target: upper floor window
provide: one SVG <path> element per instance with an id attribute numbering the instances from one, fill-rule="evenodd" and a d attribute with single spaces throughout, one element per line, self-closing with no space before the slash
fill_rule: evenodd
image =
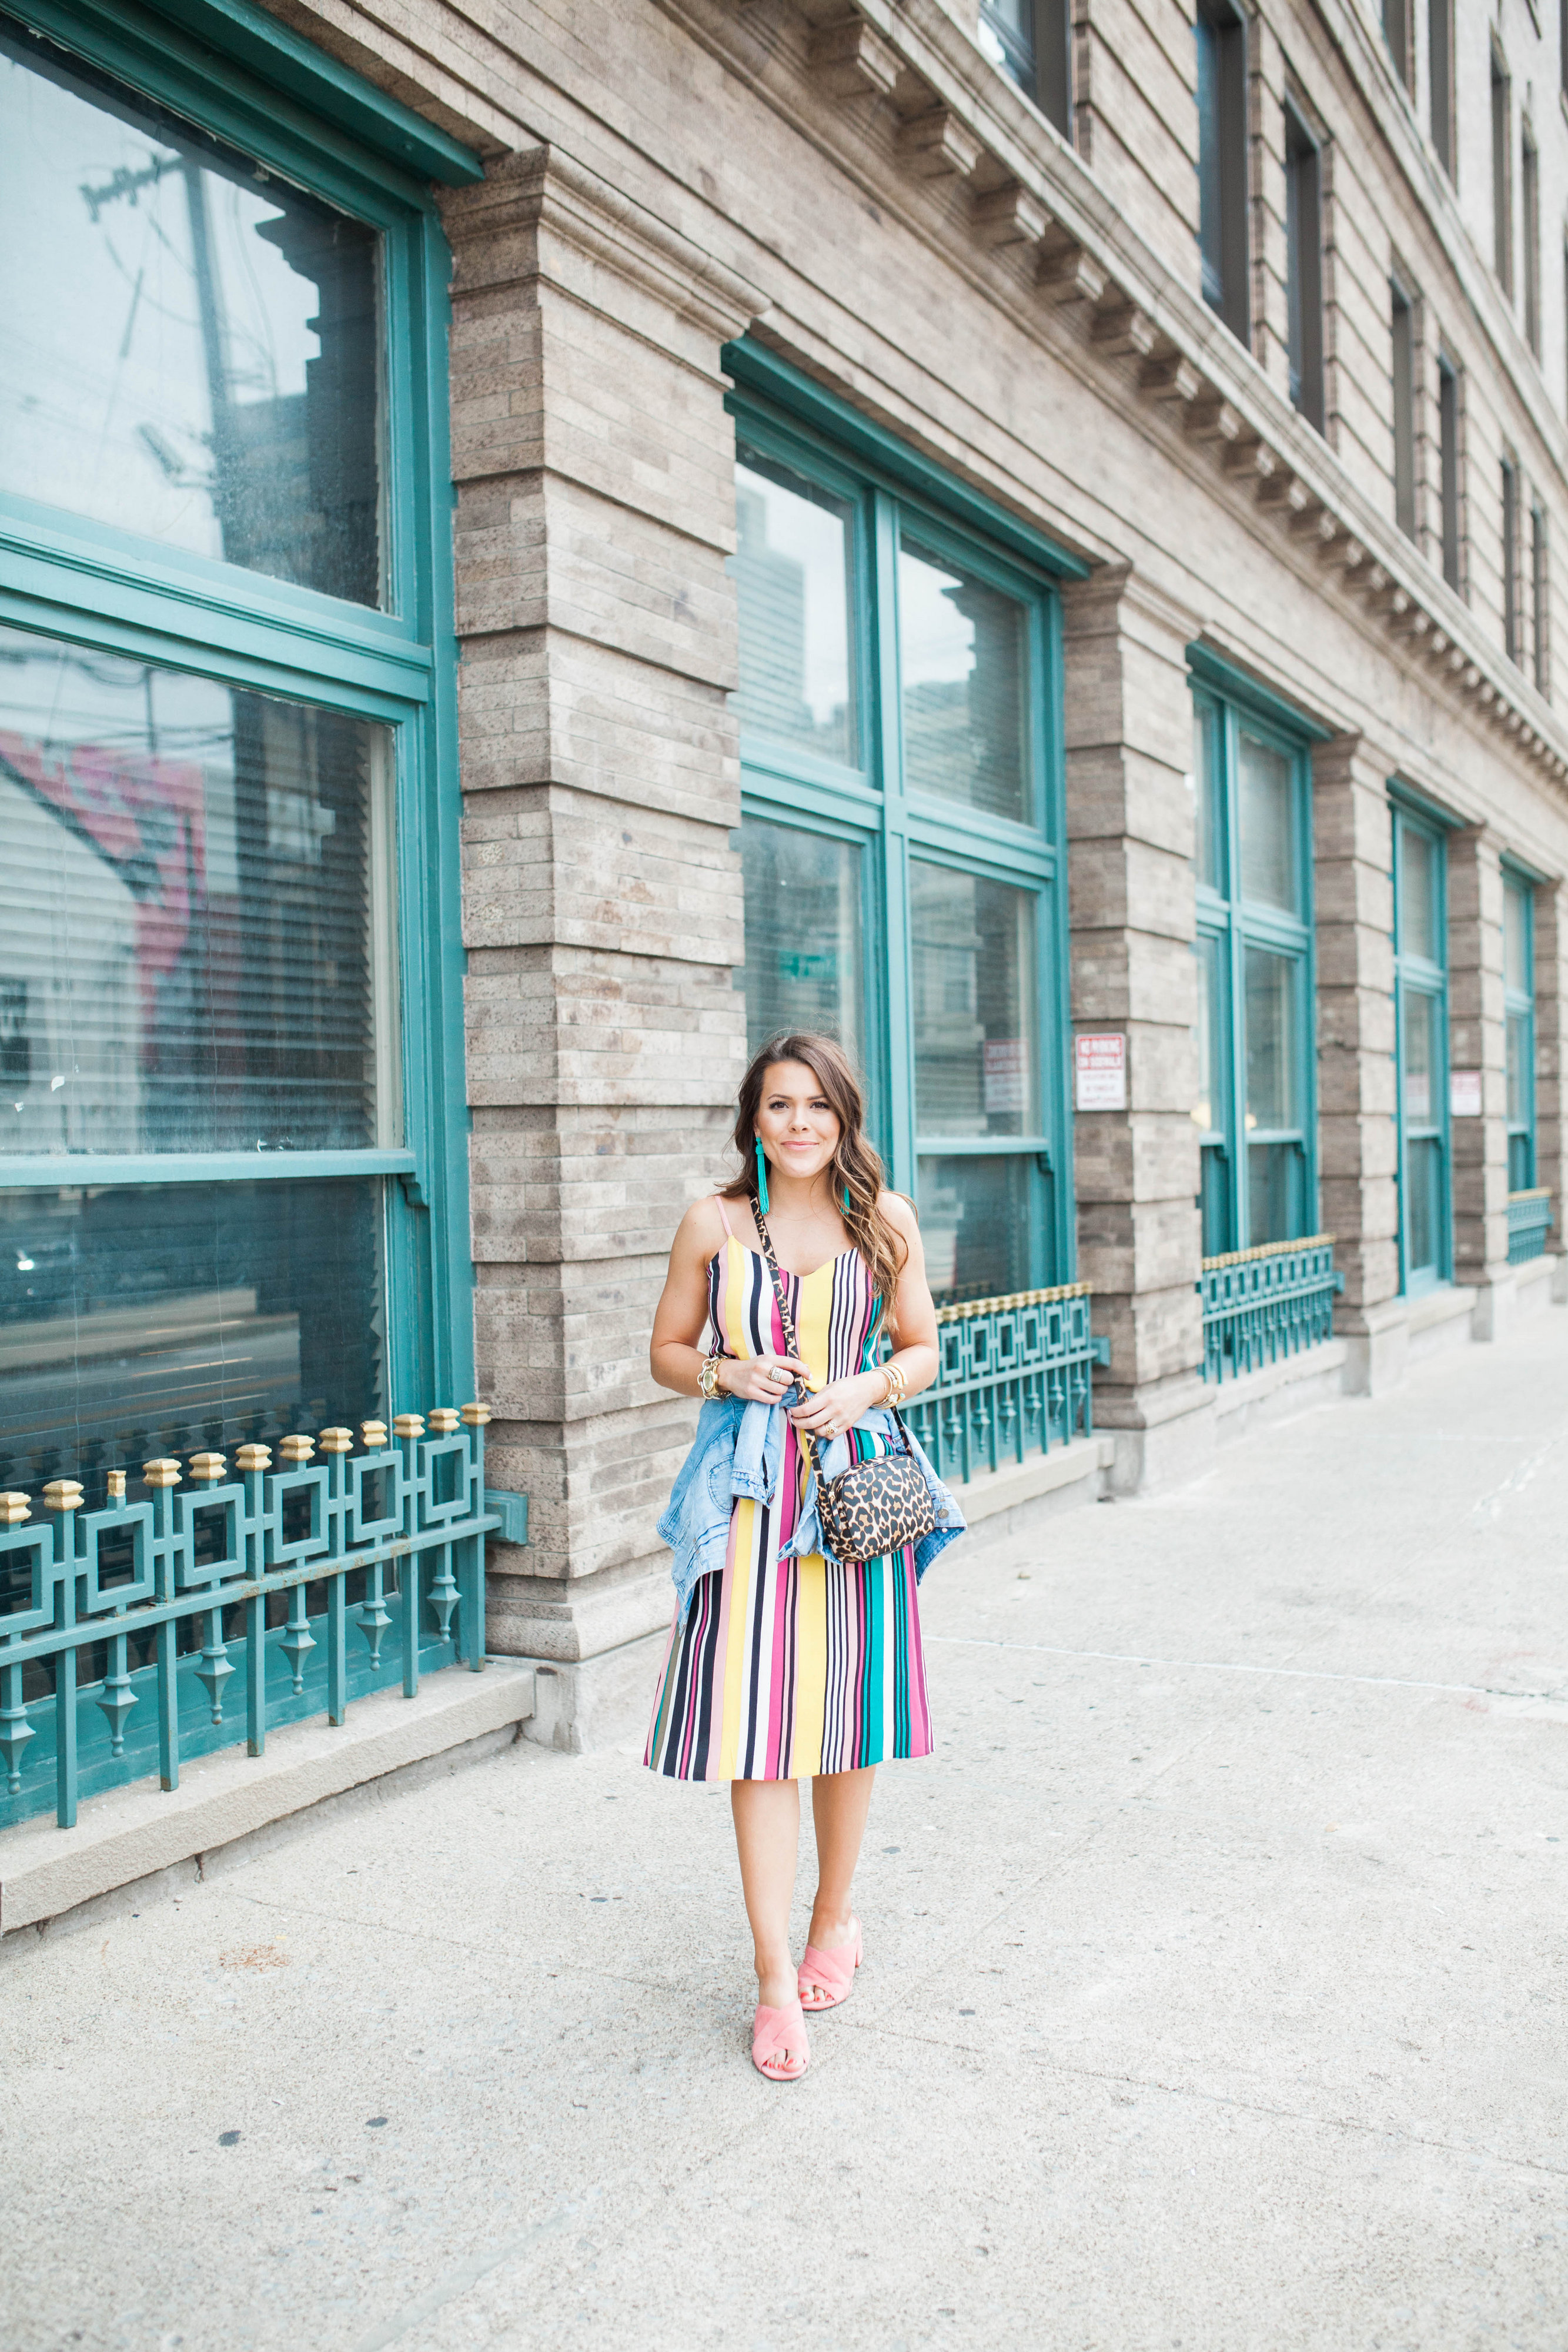
<path id="1" fill-rule="evenodd" d="M 1548 517 L 1543 503 L 1535 498 L 1530 506 L 1532 647 L 1532 670 L 1535 686 L 1543 696 L 1549 696 L 1551 680 L 1550 645 L 1550 550 Z"/>
<path id="2" fill-rule="evenodd" d="M 1462 560 L 1460 445 L 1460 388 L 1458 373 L 1454 363 L 1440 352 L 1438 359 L 1438 448 L 1442 572 L 1448 585 L 1463 592 Z"/>
<path id="3" fill-rule="evenodd" d="M 1071 0 L 980 0 L 977 37 L 981 47 L 1036 103 L 1064 137 L 1071 139 Z"/>
<path id="4" fill-rule="evenodd" d="M 1494 45 L 1490 49 L 1490 122 L 1494 270 L 1504 289 L 1511 298 L 1513 288 L 1511 132 L 1511 97 L 1510 78 L 1500 52 Z"/>
<path id="5" fill-rule="evenodd" d="M 1383 26 L 1386 43 L 1396 74 L 1408 89 L 1413 83 L 1413 52 L 1411 11 L 1412 0 L 1383 0 Z"/>
<path id="6" fill-rule="evenodd" d="M 1537 143 L 1527 127 L 1522 135 L 1521 194 L 1522 236 L 1523 320 L 1526 339 L 1532 352 L 1540 358 L 1542 341 L 1540 234 L 1540 168 Z"/>
<path id="7" fill-rule="evenodd" d="M 1453 39 L 1453 0 L 1428 0 L 1428 64 L 1431 136 L 1439 160 L 1451 179 L 1454 173 Z"/>
<path id="8" fill-rule="evenodd" d="M 1416 344 L 1414 303 L 1398 279 L 1390 280 L 1392 409 L 1395 509 L 1397 528 L 1412 539 L 1416 535 Z"/>
<path id="9" fill-rule="evenodd" d="M 1324 422 L 1322 277 L 1322 174 L 1320 148 L 1300 111 L 1288 102 L 1285 109 L 1286 160 L 1286 221 L 1288 333 L 1291 395 L 1295 407 L 1321 432 Z"/>
<path id="10" fill-rule="evenodd" d="M 1523 651 L 1520 586 L 1520 536 L 1521 516 L 1520 477 L 1516 463 L 1506 457 L 1500 465 L 1501 559 L 1504 649 L 1511 661 L 1522 665 Z"/>
<path id="11" fill-rule="evenodd" d="M 1199 236 L 1204 299 L 1239 339 L 1246 342 L 1249 332 L 1246 94 L 1246 38 L 1243 20 L 1229 0 L 1199 0 L 1196 24 L 1198 127 Z"/>

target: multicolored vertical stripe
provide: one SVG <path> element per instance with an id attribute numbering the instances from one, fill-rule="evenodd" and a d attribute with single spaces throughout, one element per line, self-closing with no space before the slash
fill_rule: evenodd
<path id="1" fill-rule="evenodd" d="M 831 1566 L 819 1552 L 791 1560 L 779 1557 L 796 1523 L 808 1475 L 804 1455 L 790 1430 L 774 1506 L 741 1499 L 734 1507 L 725 1568 L 699 1581 L 684 1624 L 673 1627 L 658 1686 L 645 1762 L 668 1777 L 706 1780 L 800 1778 L 928 1754 L 933 1748 L 911 1549 L 853 1567 Z M 864 1263 L 851 1250 L 804 1278 L 788 1276 L 800 1349 L 817 1384 L 862 1370 L 876 1315 Z M 766 1262 L 731 1235 L 710 1265 L 709 1293 L 713 1327 L 732 1355 L 783 1351 L 782 1331 Z M 862 1459 L 881 1450 L 881 1441 L 864 1430 L 854 1434 Z"/>

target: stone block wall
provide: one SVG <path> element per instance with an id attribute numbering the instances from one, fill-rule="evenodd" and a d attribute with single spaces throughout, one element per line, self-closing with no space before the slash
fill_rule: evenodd
<path id="1" fill-rule="evenodd" d="M 743 958 L 735 727 L 726 701 L 736 677 L 735 609 L 724 560 L 733 546 L 733 466 L 717 350 L 757 307 L 752 289 L 656 224 L 640 221 L 583 167 L 545 146 L 507 159 L 446 207 L 455 265 L 452 368 L 465 825 L 465 908 L 477 1350 L 497 1478 L 531 1495 L 528 1554 L 498 1553 L 490 1621 L 497 1648 L 569 1661 L 647 1633 L 668 1617 L 668 1581 L 653 1526 L 690 1435 L 694 1410 L 651 1383 L 646 1342 L 673 1227 L 719 1153 L 744 1054 L 744 1008 L 731 975 Z"/>

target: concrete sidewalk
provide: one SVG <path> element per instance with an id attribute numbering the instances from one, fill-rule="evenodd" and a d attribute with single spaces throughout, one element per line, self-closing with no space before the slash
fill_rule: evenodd
<path id="1" fill-rule="evenodd" d="M 656 1784 L 629 1751 L 571 1759 L 524 1746 L 312 1829 L 201 1885 L 73 1933 L 7 1939 L 0 1978 L 5 2352 L 460 2352 L 469 2347 L 810 2352 L 936 2346 L 1116 2352 L 1560 2351 L 1568 2340 L 1568 2063 L 1563 1894 L 1568 1826 L 1568 1317 L 1547 1315 L 1506 1343 L 1431 1363 L 1389 1401 L 1334 1403 L 1238 1446 L 1203 1483 L 1167 1499 L 1068 1513 L 1030 1547 L 940 1561 L 925 1591 L 938 1758 L 883 1775 L 860 1892 L 869 1954 L 852 2004 L 814 2029 L 815 2066 L 799 2087 L 767 2085 L 747 2063 L 747 1973 L 725 1793 Z"/>

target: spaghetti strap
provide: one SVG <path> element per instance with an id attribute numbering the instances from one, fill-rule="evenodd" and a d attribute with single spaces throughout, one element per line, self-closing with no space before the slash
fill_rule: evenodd
<path id="1" fill-rule="evenodd" d="M 733 1231 L 725 1206 L 722 1195 L 716 1192 L 713 1196 L 717 1207 L 726 1234 L 734 1239 Z"/>

